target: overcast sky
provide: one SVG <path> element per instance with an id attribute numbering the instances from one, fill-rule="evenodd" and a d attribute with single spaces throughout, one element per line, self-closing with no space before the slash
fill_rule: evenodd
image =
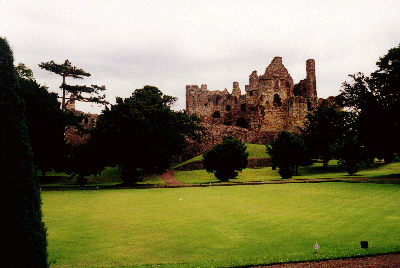
<path id="1" fill-rule="evenodd" d="M 315 59 L 318 97 L 325 97 L 338 94 L 344 81 L 349 81 L 348 75 L 363 71 L 367 76 L 376 69 L 376 61 L 390 49 L 400 44 L 400 0 L 394 0 L 319 0 L 268 0 L 263 1 L 221 0 L 202 1 L 160 0 L 106 0 L 0 0 L 0 37 L 6 37 L 14 52 L 15 65 L 21 62 L 33 70 L 34 77 L 40 84 L 48 86 L 50 91 L 59 92 L 61 77 L 39 68 L 39 63 L 53 60 L 57 63 L 62 63 L 67 59 L 75 66 L 91 73 L 91 77 L 80 80 L 67 79 L 67 84 L 106 85 L 107 100 L 115 104 L 115 97 L 129 97 L 133 91 L 146 85 L 156 86 L 165 94 L 179 97 L 174 109 L 185 109 L 185 86 L 207 84 L 209 90 L 222 90 L 226 88 L 231 92 L 233 82 L 238 81 L 243 95 L 250 73 L 256 69 L 260 76 L 275 56 L 280 56 L 296 84 L 306 76 L 306 59 Z M 99 114 L 100 108 L 80 105 L 79 109 Z"/>

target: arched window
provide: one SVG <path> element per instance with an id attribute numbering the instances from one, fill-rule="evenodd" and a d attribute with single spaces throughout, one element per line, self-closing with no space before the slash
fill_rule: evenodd
<path id="1" fill-rule="evenodd" d="M 244 103 L 245 104 L 241 104 L 241 110 L 242 112 L 246 112 L 246 104 Z"/>
<path id="2" fill-rule="evenodd" d="M 231 110 L 231 106 L 230 105 L 226 105 L 226 111 L 230 111 Z"/>

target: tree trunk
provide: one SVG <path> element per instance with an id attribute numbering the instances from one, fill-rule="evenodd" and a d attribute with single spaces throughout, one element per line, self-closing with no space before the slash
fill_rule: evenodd
<path id="1" fill-rule="evenodd" d="M 328 168 L 329 156 L 325 156 L 323 160 L 323 169 L 327 169 Z"/>
<path id="2" fill-rule="evenodd" d="M 65 111 L 66 110 L 65 97 L 65 86 L 64 88 L 65 82 L 65 76 L 63 76 L 63 80 L 62 89 L 63 93 L 62 102 L 62 111 Z"/>

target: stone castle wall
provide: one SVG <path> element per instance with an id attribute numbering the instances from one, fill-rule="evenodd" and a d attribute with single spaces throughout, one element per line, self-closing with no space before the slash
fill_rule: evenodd
<path id="1" fill-rule="evenodd" d="M 314 109 L 318 104 L 316 85 L 315 66 L 315 62 L 312 58 L 306 61 L 306 78 L 295 85 L 287 69 L 283 65 L 281 57 L 275 57 L 262 75 L 258 76 L 257 71 L 253 71 L 249 77 L 249 84 L 245 86 L 245 93 L 242 95 L 238 82 L 233 83 L 232 93 L 229 93 L 227 89 L 223 91 L 209 91 L 204 83 L 200 88 L 196 85 L 186 85 L 186 111 L 190 114 L 197 114 L 205 124 L 213 126 L 219 125 L 234 126 L 253 132 L 251 135 L 256 136 L 255 140 L 263 140 L 262 137 L 265 133 L 278 132 L 282 130 L 296 131 L 298 127 L 302 126 L 308 112 Z"/>

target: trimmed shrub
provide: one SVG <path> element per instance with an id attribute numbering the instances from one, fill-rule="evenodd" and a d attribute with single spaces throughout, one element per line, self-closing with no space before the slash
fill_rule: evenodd
<path id="1" fill-rule="evenodd" d="M 246 151 L 246 145 L 239 140 L 230 136 L 223 138 L 223 142 L 214 146 L 208 151 L 203 155 L 203 164 L 205 169 L 210 173 L 214 173 L 217 179 L 221 181 L 228 181 L 229 179 L 233 179 L 237 177 L 239 171 L 241 171 L 248 166 L 248 154 Z"/>

